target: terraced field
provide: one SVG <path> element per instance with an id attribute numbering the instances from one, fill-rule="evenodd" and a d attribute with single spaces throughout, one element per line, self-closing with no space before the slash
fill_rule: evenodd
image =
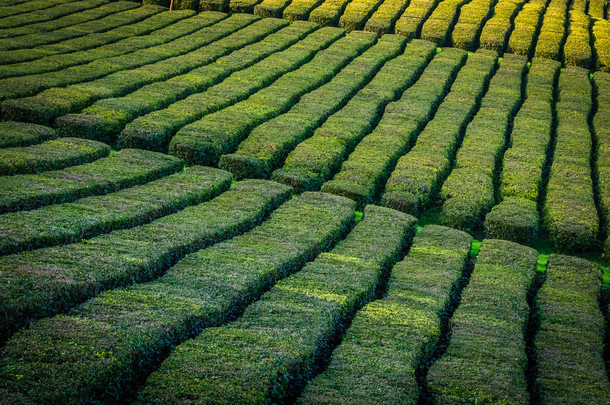
<path id="1" fill-rule="evenodd" d="M 492 403 L 515 404 L 610 403 L 608 310 L 610 186 L 610 29 L 605 2 L 467 1 L 316 1 L 175 1 L 173 11 L 158 5 L 102 0 L 0 0 L 0 403 L 290 403 L 367 404 L 390 403 Z"/>

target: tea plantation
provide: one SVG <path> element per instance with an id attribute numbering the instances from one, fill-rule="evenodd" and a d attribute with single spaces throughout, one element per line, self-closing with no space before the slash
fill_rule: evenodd
<path id="1" fill-rule="evenodd" d="M 122 1 L 102 0 L 0 0 L 0 404 L 260 404 L 610 404 L 610 237 L 610 10 L 605 0 L 167 0 Z"/>

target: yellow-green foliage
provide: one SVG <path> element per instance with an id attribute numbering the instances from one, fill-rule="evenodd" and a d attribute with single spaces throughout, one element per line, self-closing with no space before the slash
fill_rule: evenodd
<path id="1" fill-rule="evenodd" d="M 71 84 L 85 82 L 119 71 L 139 66 L 183 53 L 190 47 L 197 48 L 197 43 L 192 44 L 190 34 L 217 21 L 220 16 L 203 13 L 197 16 L 191 9 L 157 14 L 146 21 L 150 31 L 155 29 L 154 33 L 133 38 L 129 37 L 117 42 L 93 49 L 71 53 L 69 58 L 61 54 L 48 56 L 33 61 L 0 66 L 0 99 L 24 97 L 31 95 L 51 87 L 62 87 Z"/>
<path id="2" fill-rule="evenodd" d="M 416 83 L 403 93 L 401 99 L 388 105 L 381 120 L 373 132 L 365 136 L 341 167 L 341 171 L 330 181 L 321 186 L 323 191 L 346 196 L 357 201 L 360 207 L 372 201 L 373 197 L 380 192 L 397 160 L 408 151 L 425 125 L 432 117 L 438 105 L 449 89 L 457 73 L 466 60 L 467 52 L 454 48 L 447 48 L 435 56 Z"/>
<path id="3" fill-rule="evenodd" d="M 353 0 L 349 3 L 348 3 L 343 14 L 339 20 L 339 26 L 340 26 L 348 31 L 363 29 L 366 22 L 371 15 L 383 2 L 383 0 Z"/>
<path id="4" fill-rule="evenodd" d="M 497 403 L 528 404 L 529 400 L 525 374 L 527 362 L 524 334 L 529 315 L 527 293 L 536 273 L 538 255 L 535 250 L 507 241 L 488 239 L 483 242 L 469 283 L 463 292 L 460 304 L 451 320 L 451 339 L 446 353 L 429 368 L 428 387 L 434 403 L 443 404 L 476 403 Z"/>
<path id="5" fill-rule="evenodd" d="M 386 296 L 367 305 L 357 313 L 341 344 L 335 350 L 327 369 L 308 384 L 299 400 L 298 404 L 323 403 L 394 403 L 416 403 L 419 395 L 418 382 L 415 378 L 415 372 L 421 361 L 427 361 L 440 334 L 441 314 L 449 307 L 455 305 L 455 286 L 461 278 L 469 256 L 472 238 L 464 232 L 429 224 L 416 236 L 407 257 L 393 268 Z"/>
<path id="6" fill-rule="evenodd" d="M 438 5 L 424 23 L 421 30 L 421 38 L 435 42 L 440 46 L 449 45 L 450 39 L 451 31 L 458 17 L 461 7 L 469 1 L 466 0 L 444 0 L 438 4 Z"/>
<path id="7" fill-rule="evenodd" d="M 501 0 L 493 7 L 493 15 L 484 25 L 479 38 L 479 47 L 502 52 L 505 48 L 508 41 L 509 36 L 513 29 L 513 21 L 523 6 L 524 1 L 520 0 Z"/>
<path id="8" fill-rule="evenodd" d="M 108 156 L 110 152 L 110 146 L 100 142 L 76 138 L 61 138 L 48 141 L 44 143 L 25 147 L 19 147 L 3 149 L 0 155 L 0 176 L 18 174 L 34 173 L 51 170 L 56 170 L 68 167 L 91 162 L 102 157 Z"/>
<path id="9" fill-rule="evenodd" d="M 90 163 L 55 171 L 50 171 L 37 174 L 23 174 L 0 177 L 0 189 L 4 190 L 0 198 L 0 213 L 22 210 L 28 210 L 51 204 L 71 201 L 90 195 L 102 194 L 146 182 L 182 169 L 184 162 L 174 157 L 153 152 L 133 149 L 125 149 L 108 157 L 102 158 Z"/>
<path id="10" fill-rule="evenodd" d="M 298 268 L 340 237 L 354 217 L 353 203 L 324 195 L 305 195 L 290 201 L 273 213 L 268 221 L 246 234 L 189 255 L 172 268 L 168 268 L 186 255 L 206 246 L 242 233 L 260 222 L 281 203 L 290 197 L 290 188 L 266 181 L 246 181 L 238 183 L 229 191 L 210 201 L 131 230 L 119 231 L 94 239 L 88 244 L 76 244 L 29 253 L 30 264 L 34 258 L 52 260 L 52 252 L 61 253 L 62 279 L 52 280 L 48 273 L 36 281 L 38 293 L 32 292 L 26 297 L 16 286 L 28 282 L 12 275 L 15 288 L 11 293 L 14 300 L 2 300 L 4 316 L 35 309 L 49 313 L 57 309 L 57 299 L 63 299 L 72 306 L 103 290 L 153 278 L 169 269 L 166 275 L 154 281 L 108 291 L 78 306 L 69 314 L 45 319 L 18 333 L 5 344 L 2 356 L 0 386 L 4 394 L 22 402 L 67 402 L 116 401 L 124 388 L 153 365 L 158 365 L 161 353 L 207 326 L 228 320 L 234 310 L 240 309 L 262 294 L 266 286 Z M 7 280 L 11 275 L 4 269 L 7 263 L 19 264 L 13 256 L 3 257 L 1 276 Z M 2 331 L 5 336 L 16 324 L 4 318 Z M 91 262 L 86 271 L 77 271 L 86 256 Z M 65 285 L 66 276 L 81 286 Z M 48 390 L 50 380 L 58 390 Z M 34 283 L 34 275 L 22 275 Z M 23 263 L 15 269 L 26 270 Z M 121 253 L 112 253 L 120 245 Z"/>
<path id="11" fill-rule="evenodd" d="M 606 220 L 610 219 L 610 73 L 595 72 L 594 79 L 597 95 L 597 112 L 593 119 L 593 125 L 597 141 L 598 148 L 597 157 L 597 167 L 599 183 L 599 196 L 603 214 Z M 610 258 L 610 237 L 605 241 L 605 256 Z"/>
<path id="12" fill-rule="evenodd" d="M 453 45 L 466 50 L 473 51 L 478 47 L 479 41 L 479 36 L 485 22 L 494 11 L 494 0 L 475 0 L 461 7 L 459 19 L 453 29 L 451 36 Z"/>
<path id="13" fill-rule="evenodd" d="M 365 30 L 375 32 L 380 35 L 391 32 L 393 31 L 395 22 L 404 11 L 409 2 L 408 0 L 385 0 L 370 18 L 367 22 L 364 28 Z"/>
<path id="14" fill-rule="evenodd" d="M 589 16 L 579 11 L 569 11 L 570 22 L 567 39 L 564 48 L 564 58 L 566 64 L 587 68 L 591 68 L 593 59 L 592 51 L 590 43 L 590 27 L 593 22 Z"/>
<path id="15" fill-rule="evenodd" d="M 267 87 L 262 89 L 247 99 L 224 109 L 210 114 L 180 130 L 172 140 L 170 152 L 184 158 L 188 163 L 212 165 L 217 165 L 221 155 L 232 153 L 248 134 L 250 129 L 288 110 L 300 97 L 322 85 L 333 77 L 353 59 L 373 45 L 377 38 L 374 34 L 360 31 L 352 33 L 332 44 L 327 51 L 319 53 L 310 61 L 299 68 L 284 75 Z"/>
<path id="16" fill-rule="evenodd" d="M 322 26 L 337 25 L 340 17 L 349 1 L 350 0 L 327 0 L 314 9 L 309 16 L 309 21 L 314 22 Z M 302 0 L 294 0 L 291 4 L 299 3 Z"/>
<path id="17" fill-rule="evenodd" d="M 539 27 L 542 21 L 542 18 L 545 11 L 545 5 L 537 2 L 535 3 L 526 3 L 515 19 L 514 28 L 508 42 L 507 52 L 528 56 L 533 51 L 534 39 L 538 32 Z"/>
<path id="18" fill-rule="evenodd" d="M 385 64 L 371 82 L 355 95 L 344 108 L 328 118 L 322 126 L 315 131 L 312 137 L 299 144 L 288 156 L 283 168 L 275 170 L 272 176 L 274 180 L 293 186 L 297 191 L 316 190 L 339 168 L 343 159 L 375 125 L 379 119 L 379 112 L 390 102 L 399 98 L 405 89 L 414 83 L 436 52 L 435 44 L 420 40 L 412 40 L 403 54 Z"/>
<path id="19" fill-rule="evenodd" d="M 290 21 L 303 20 L 307 20 L 312 10 L 319 6 L 325 0 L 295 0 L 284 10 L 283 17 L 284 18 Z M 345 3 L 337 3 L 339 8 L 343 10 Z"/>
<path id="20" fill-rule="evenodd" d="M 340 335 L 344 326 L 358 309 L 373 298 L 382 270 L 392 266 L 412 235 L 416 219 L 385 208 L 370 206 L 365 209 L 364 218 L 347 237 L 328 253 L 323 253 L 297 273 L 281 281 L 248 308 L 238 320 L 221 327 L 208 329 L 195 339 L 183 344 L 150 378 L 140 397 L 141 404 L 151 401 L 170 404 L 181 401 L 185 398 L 194 399 L 216 398 L 220 402 L 248 403 L 267 401 L 279 404 L 294 395 L 307 381 L 315 368 L 317 359 L 328 357 L 332 339 Z M 190 384 L 184 389 L 166 389 L 170 387 L 184 387 L 184 378 L 191 380 L 199 378 L 198 384 Z"/>
<path id="21" fill-rule="evenodd" d="M 115 230 L 135 226 L 172 213 L 187 206 L 197 204 L 214 197 L 229 187 L 232 177 L 230 173 L 218 169 L 196 166 L 191 166 L 187 170 L 155 180 L 140 186 L 136 186 L 100 196 L 88 197 L 69 203 L 51 205 L 30 211 L 21 211 L 0 215 L 0 254 L 6 254 L 43 247 L 78 241 Z M 52 232 L 49 232 L 49 224 L 52 224 Z"/>
<path id="22" fill-rule="evenodd" d="M 248 178 L 268 178 L 273 170 L 281 167 L 289 152 L 300 143 L 311 136 L 314 130 L 329 116 L 347 103 L 361 87 L 367 84 L 388 59 L 392 59 L 404 49 L 406 39 L 398 35 L 385 35 L 377 43 L 355 59 L 335 75 L 330 82 L 306 94 L 286 113 L 265 122 L 257 127 L 242 141 L 234 154 L 222 155 L 218 166 L 232 172 L 237 179 Z"/>
<path id="23" fill-rule="evenodd" d="M 2 105 L 3 112 L 9 117 L 29 121 L 50 123 L 62 115 L 80 110 L 100 99 L 117 98 L 139 89 L 124 99 L 106 101 L 96 111 L 96 107 L 86 110 L 88 117 L 79 116 L 63 119 L 59 125 L 64 136 L 96 137 L 101 140 L 112 140 L 122 126 L 103 120 L 112 121 L 121 117 L 131 117 L 134 111 L 142 110 L 173 101 L 182 93 L 189 93 L 195 85 L 190 81 L 181 84 L 181 77 L 175 77 L 168 83 L 157 84 L 157 90 L 152 86 L 141 87 L 154 82 L 162 82 L 180 74 L 205 65 L 233 49 L 243 46 L 249 35 L 255 40 L 279 28 L 281 24 L 255 22 L 257 17 L 242 14 L 224 19 L 226 15 L 212 12 L 203 14 L 220 21 L 199 31 L 201 48 L 170 59 L 126 71 L 116 72 L 84 84 L 75 84 L 62 89 L 54 88 L 48 89 L 32 97 L 5 101 Z M 229 34 L 239 30 L 232 39 Z M 98 128 L 88 128 L 87 121 L 92 121 L 89 126 Z M 144 93 L 145 97 L 137 97 Z M 220 49 L 213 47 L 220 45 Z M 242 39 L 236 41 L 235 37 Z"/>
<path id="24" fill-rule="evenodd" d="M 610 72 L 610 21 L 606 20 L 598 20 L 594 22 L 592 31 L 594 40 L 594 46 L 597 58 L 597 64 L 596 68 L 604 72 Z"/>
<path id="25" fill-rule="evenodd" d="M 544 224 L 556 249 L 563 251 L 577 251 L 593 247 L 596 241 L 599 226 L 599 221 L 593 195 L 593 188 L 590 165 L 592 142 L 592 136 L 589 129 L 588 118 L 592 107 L 591 88 L 588 71 L 582 68 L 568 67 L 561 73 L 559 81 L 559 100 L 557 104 L 557 127 L 556 146 L 550 175 L 544 212 Z"/>
<path id="26" fill-rule="evenodd" d="M 105 18 L 93 21 L 50 33 L 25 35 L 17 37 L 0 40 L 0 60 L 1 64 L 17 63 L 41 58 L 41 57 L 78 51 L 94 48 L 122 40 L 130 36 L 142 35 L 156 29 L 148 23 L 155 21 L 162 22 L 158 17 L 151 17 L 166 10 L 164 7 L 144 5 L 135 9 L 111 15 Z M 118 2 L 113 4 L 120 4 L 125 2 Z M 167 24 L 162 24 L 159 28 L 163 27 Z"/>
<path id="27" fill-rule="evenodd" d="M 603 356 L 604 318 L 599 308 L 599 298 L 602 282 L 602 271 L 600 267 L 583 259 L 559 255 L 550 255 L 548 262 L 545 281 L 537 294 L 540 328 L 536 335 L 534 344 L 537 355 L 537 383 L 542 401 L 546 403 L 610 403 L 610 384 L 607 378 Z"/>
<path id="28" fill-rule="evenodd" d="M 447 175 L 451 165 L 451 158 L 467 124 L 477 107 L 496 65 L 496 55 L 488 51 L 480 51 L 469 56 L 464 67 L 460 71 L 448 94 L 436 112 L 434 117 L 419 135 L 416 144 L 411 151 L 399 159 L 385 187 L 383 201 L 385 205 L 402 211 L 417 214 L 426 207 Z"/>
<path id="29" fill-rule="evenodd" d="M 439 0 L 412 0 L 399 19 L 396 23 L 395 30 L 396 33 L 403 35 L 410 39 L 420 35 L 421 28 L 424 22 L 432 12 L 439 2 Z"/>

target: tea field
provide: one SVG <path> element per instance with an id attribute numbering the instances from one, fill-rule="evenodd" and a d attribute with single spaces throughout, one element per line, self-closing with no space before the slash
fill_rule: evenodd
<path id="1" fill-rule="evenodd" d="M 0 404 L 134 403 L 138 404 L 261 403 L 336 404 L 575 404 L 610 403 L 609 235 L 610 201 L 610 22 L 604 1 L 474 0 L 261 0 L 174 0 L 172 5 L 103 0 L 0 0 Z"/>

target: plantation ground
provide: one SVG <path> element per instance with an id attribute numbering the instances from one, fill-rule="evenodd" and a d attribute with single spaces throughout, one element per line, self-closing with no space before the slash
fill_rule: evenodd
<path id="1" fill-rule="evenodd" d="M 610 178 L 610 31 L 604 2 L 422 1 L 283 2 L 201 1 L 201 12 L 193 2 L 176 1 L 173 11 L 158 5 L 102 0 L 0 0 L 0 403 L 426 403 L 610 403 L 608 310 Z"/>

